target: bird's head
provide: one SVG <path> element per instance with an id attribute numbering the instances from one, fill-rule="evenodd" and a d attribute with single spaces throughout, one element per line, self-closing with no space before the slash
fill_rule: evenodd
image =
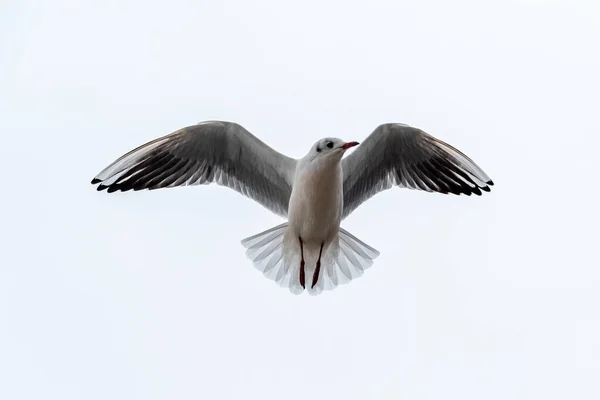
<path id="1" fill-rule="evenodd" d="M 316 142 L 312 147 L 307 156 L 310 160 L 325 160 L 327 159 L 340 161 L 346 151 L 346 150 L 359 144 L 360 143 L 354 141 L 348 142 L 338 138 L 330 138 L 324 138 Z"/>

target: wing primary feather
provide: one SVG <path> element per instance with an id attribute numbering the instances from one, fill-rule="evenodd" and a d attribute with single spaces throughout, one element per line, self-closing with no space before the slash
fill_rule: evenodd
<path id="1" fill-rule="evenodd" d="M 176 186 L 185 185 L 188 180 L 190 179 L 194 172 L 197 164 L 195 160 L 189 160 L 189 162 L 185 169 L 185 171 L 181 173 L 180 177 L 174 182 L 173 181 L 172 186 Z"/>
<path id="2" fill-rule="evenodd" d="M 433 190 L 444 194 L 449 194 L 450 190 L 447 184 L 443 180 L 439 178 L 438 174 L 431 173 L 431 170 L 426 167 L 426 160 L 417 164 L 416 167 L 420 172 L 424 176 L 429 180 L 434 187 L 432 187 Z"/>
<path id="3" fill-rule="evenodd" d="M 123 191 L 132 190 L 137 191 L 146 188 L 146 183 L 152 179 L 157 173 L 167 166 L 174 160 L 174 156 L 169 153 L 162 153 L 152 160 L 150 160 L 146 168 L 138 174 L 125 181 L 121 184 Z"/>
<path id="4" fill-rule="evenodd" d="M 151 183 L 164 172 L 167 171 L 175 165 L 179 161 L 176 157 L 169 153 L 168 156 L 162 159 L 159 165 L 152 165 L 151 168 L 148 168 L 148 172 L 139 178 L 132 182 L 132 187 L 134 191 L 145 189 L 153 185 L 149 184 Z"/>
<path id="5" fill-rule="evenodd" d="M 154 153 L 145 158 L 140 159 L 139 162 L 130 169 L 115 181 L 114 184 L 119 184 L 126 180 L 133 178 L 134 176 L 142 171 L 149 166 L 156 165 L 158 161 L 162 158 L 168 156 L 168 153 Z"/>
<path id="6" fill-rule="evenodd" d="M 183 176 L 187 173 L 187 168 L 192 164 L 192 160 L 188 160 L 182 159 L 169 173 L 169 174 L 160 184 L 161 187 L 170 187 Z"/>
<path id="7" fill-rule="evenodd" d="M 444 191 L 440 186 L 435 183 L 424 171 L 421 167 L 420 164 L 422 163 L 416 163 L 413 168 L 418 178 L 426 185 L 427 189 L 426 191 L 430 192 L 435 191 L 441 193 L 445 192 Z"/>
<path id="8" fill-rule="evenodd" d="M 449 193 L 457 195 L 461 193 L 462 187 L 453 180 L 445 175 L 443 171 L 439 168 L 434 167 L 432 164 L 433 160 L 428 160 L 430 161 L 423 162 L 422 165 L 427 171 L 429 171 L 430 175 L 435 177 L 439 181 L 437 182 L 443 183 L 446 187 Z"/>
<path id="9" fill-rule="evenodd" d="M 454 171 L 458 168 L 450 162 L 444 159 L 436 159 L 432 160 L 432 164 L 438 167 L 442 173 L 454 181 L 458 185 L 459 189 L 457 195 L 463 194 L 470 195 L 475 191 L 477 185 L 470 185 L 458 175 Z"/>
<path id="10" fill-rule="evenodd" d="M 156 174 L 151 180 L 146 183 L 146 187 L 149 189 L 156 189 L 164 187 L 163 182 L 169 177 L 173 174 L 177 172 L 186 161 L 179 158 L 175 157 L 170 163 L 165 165 L 164 170 L 160 174 Z"/>
<path id="11" fill-rule="evenodd" d="M 145 179 L 152 175 L 156 168 L 160 168 L 165 164 L 172 159 L 172 155 L 166 153 L 159 153 L 142 162 L 138 173 L 133 174 L 133 170 L 127 173 L 122 177 L 124 180 L 113 185 L 116 190 L 127 191 L 138 188 Z"/>
<path id="12" fill-rule="evenodd" d="M 452 171 L 453 173 L 457 175 L 457 177 L 462 178 L 462 181 L 468 183 L 470 187 L 473 191 L 474 191 L 481 186 L 477 183 L 464 171 L 461 168 L 450 161 L 446 160 L 444 160 L 446 165 L 447 165 L 448 170 Z M 481 194 L 480 190 L 479 192 L 479 196 Z"/>

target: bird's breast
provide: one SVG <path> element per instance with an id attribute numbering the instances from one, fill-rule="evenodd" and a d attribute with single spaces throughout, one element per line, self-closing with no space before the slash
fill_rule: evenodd
<path id="1" fill-rule="evenodd" d="M 329 239 L 336 234 L 339 228 L 343 203 L 342 190 L 342 171 L 340 165 L 329 167 L 325 165 L 308 168 L 297 176 L 292 191 L 288 212 L 290 227 L 305 241 L 323 242 Z"/>

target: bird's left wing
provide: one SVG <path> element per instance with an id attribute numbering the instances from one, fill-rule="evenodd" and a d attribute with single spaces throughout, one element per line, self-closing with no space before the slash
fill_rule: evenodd
<path id="1" fill-rule="evenodd" d="M 342 160 L 343 176 L 343 197 L 344 201 L 343 218 L 347 216 L 362 203 L 374 195 L 395 185 L 407 188 L 433 192 L 472 195 L 482 195 L 482 190 L 489 192 L 493 182 L 477 164 L 459 150 L 419 129 L 402 124 L 389 123 L 381 125 L 351 154 Z"/>
<path id="2" fill-rule="evenodd" d="M 235 123 L 219 121 L 210 121 L 187 127 L 145 144 L 122 156 L 103 170 L 92 180 L 92 184 L 100 184 L 96 189 L 110 192 L 160 188 L 215 183 L 228 187 L 254 200 L 278 215 L 286 216 L 297 161 L 276 151 L 261 141 L 241 126 Z"/>

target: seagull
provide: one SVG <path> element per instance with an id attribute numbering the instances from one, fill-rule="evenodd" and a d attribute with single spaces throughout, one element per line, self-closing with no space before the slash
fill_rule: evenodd
<path id="1" fill-rule="evenodd" d="M 493 182 L 477 164 L 457 149 L 420 129 L 399 123 L 386 123 L 379 126 L 348 157 L 343 157 L 348 150 L 357 146 L 358 142 L 329 137 L 317 141 L 302 159 L 294 159 L 280 153 L 260 140 L 239 124 L 225 121 L 206 121 L 179 130 L 149 142 L 127 153 L 106 167 L 91 182 L 98 190 L 107 192 L 167 188 L 215 183 L 230 188 L 255 201 L 288 221 L 240 241 L 253 265 L 267 277 L 297 295 L 305 291 L 314 296 L 360 277 L 380 253 L 339 226 L 341 221 L 372 196 L 395 186 L 445 194 L 481 196 L 483 191 L 489 192 Z"/>

